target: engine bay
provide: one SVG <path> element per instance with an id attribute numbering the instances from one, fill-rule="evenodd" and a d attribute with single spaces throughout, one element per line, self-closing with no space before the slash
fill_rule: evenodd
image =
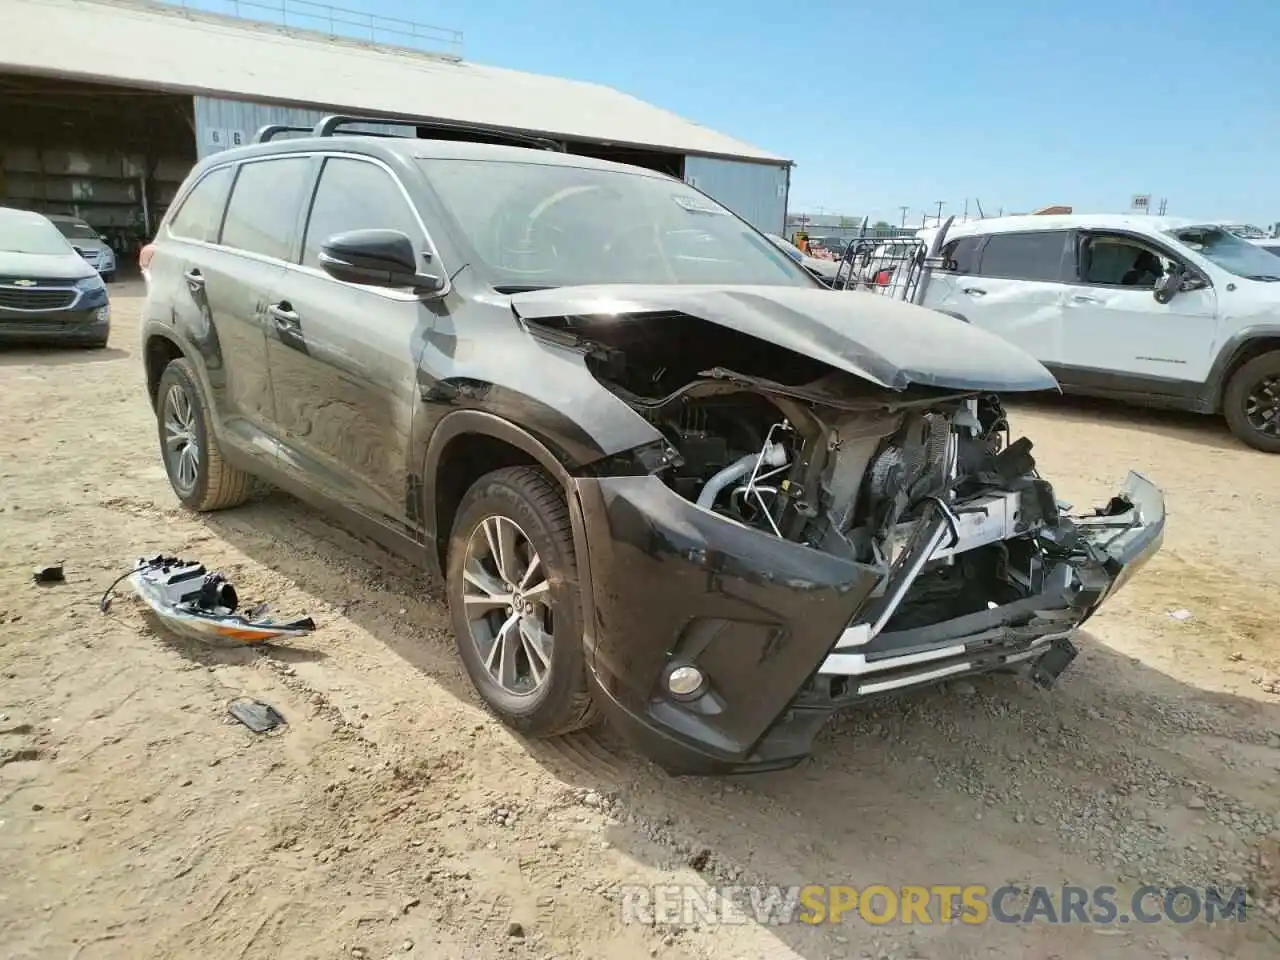
<path id="1" fill-rule="evenodd" d="M 902 523 L 911 521 L 926 503 L 947 502 L 978 494 L 1002 480 L 1035 471 L 1027 443 L 1010 447 L 1007 442 L 1008 422 L 995 396 L 967 397 L 924 409 L 847 411 L 815 409 L 813 405 L 748 391 L 699 398 L 685 394 L 655 408 L 642 406 L 639 411 L 660 431 L 679 455 L 666 474 L 667 483 L 681 496 L 735 521 L 862 563 L 876 563 L 884 537 Z"/>
<path id="2" fill-rule="evenodd" d="M 876 568 L 882 577 L 878 596 L 901 590 L 888 611 L 897 629 L 922 626 L 1016 600 L 1039 590 L 1052 564 L 1036 534 L 1059 525 L 1058 507 L 1049 484 L 1037 475 L 1027 439 L 1010 443 L 1008 421 L 999 399 L 992 395 L 971 396 L 898 409 L 839 410 L 747 390 L 696 398 L 694 389 L 655 407 L 638 407 L 679 455 L 662 474 L 670 488 L 704 509 L 775 536 Z"/>
<path id="3" fill-rule="evenodd" d="M 591 375 L 653 426 L 665 439 L 665 454 L 642 465 L 683 498 L 733 522 L 876 570 L 879 577 L 874 597 L 882 602 L 870 632 L 930 624 L 1025 598 L 1072 574 L 1069 561 L 1092 549 L 1074 533 L 1073 522 L 1061 516 L 1051 485 L 1038 474 L 1028 438 L 1011 441 L 1009 423 L 999 397 L 991 392 L 920 387 L 893 390 L 735 330 L 680 313 L 545 317 L 530 325 L 541 336 L 581 351 Z"/>

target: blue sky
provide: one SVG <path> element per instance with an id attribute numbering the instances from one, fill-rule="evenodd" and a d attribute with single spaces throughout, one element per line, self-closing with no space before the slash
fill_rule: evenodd
<path id="1" fill-rule="evenodd" d="M 1265 224 L 1280 220 L 1280 4 L 1264 0 L 1110 0 L 1075 0 L 1071 4 L 1009 0 L 878 2 L 819 0 L 647 0 L 643 3 L 602 0 L 337 0 L 344 6 L 463 30 L 465 57 L 473 61 L 607 84 L 795 161 L 791 208 L 899 218 L 898 206 L 909 205 L 915 220 L 945 199 L 944 214 L 979 200 L 987 214 L 1066 202 L 1080 212 L 1125 210 L 1134 192 L 1166 198 L 1172 215 L 1239 218 Z"/>

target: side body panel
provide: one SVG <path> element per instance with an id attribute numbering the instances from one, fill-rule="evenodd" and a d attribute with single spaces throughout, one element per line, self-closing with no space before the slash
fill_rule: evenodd
<path id="1" fill-rule="evenodd" d="M 1214 279 L 1159 239 L 1123 231 L 1082 231 L 1072 246 L 1072 267 L 1064 304 L 1061 364 L 1064 387 L 1084 391 L 1098 386 L 1101 372 L 1113 374 L 1114 389 L 1166 397 L 1176 406 L 1195 396 L 1209 375 L 1217 337 L 1219 298 Z M 1140 244 L 1203 278 L 1205 288 L 1180 292 L 1167 304 L 1156 301 L 1152 286 L 1130 286 L 1088 280 L 1077 256 L 1086 237 Z"/>
<path id="2" fill-rule="evenodd" d="M 1059 363 L 1063 351 L 1064 267 L 1067 255 L 1065 239 L 1047 278 L 1033 279 L 992 275 L 983 262 L 984 251 L 992 237 L 982 237 L 955 272 L 936 271 L 930 279 L 924 305 L 941 313 L 960 318 L 1022 349 L 1050 368 Z"/>
<path id="3" fill-rule="evenodd" d="M 1064 289 L 1061 284 L 1038 281 L 1025 281 L 975 276 L 958 275 L 951 278 L 949 297 L 933 306 L 937 311 L 961 316 L 974 326 L 992 333 L 1021 348 L 1052 369 L 1062 356 L 1062 329 Z"/>
<path id="4" fill-rule="evenodd" d="M 409 459 L 412 419 L 419 403 L 415 361 L 421 351 L 423 332 L 433 321 L 430 311 L 417 300 L 397 300 L 335 281 L 299 267 L 282 271 L 267 308 L 292 313 L 296 318 L 287 325 L 273 322 L 267 345 L 280 434 L 281 467 L 344 507 L 368 513 L 379 522 L 415 535 L 406 504 L 405 481 L 414 468 Z"/>
<path id="5" fill-rule="evenodd" d="M 245 459 L 259 466 L 275 461 L 274 412 L 267 366 L 263 322 L 266 297 L 283 265 L 219 247 L 216 243 L 173 235 L 168 219 L 160 228 L 150 269 L 149 293 L 144 310 L 144 326 L 170 338 L 193 361 L 210 403 L 213 426 L 232 458 Z M 181 199 L 185 201 L 209 170 L 193 174 Z M 222 213 L 220 208 L 209 226 L 209 239 L 216 240 Z"/>

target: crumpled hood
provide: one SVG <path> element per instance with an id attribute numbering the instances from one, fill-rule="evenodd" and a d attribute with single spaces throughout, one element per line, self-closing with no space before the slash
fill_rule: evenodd
<path id="1" fill-rule="evenodd" d="M 510 299 L 517 316 L 531 320 L 568 316 L 679 312 L 741 332 L 814 359 L 888 389 L 903 390 L 913 385 L 951 390 L 1009 392 L 1059 390 L 1056 379 L 1041 363 L 1017 346 L 950 316 L 878 294 L 780 286 L 615 285 L 560 287 L 516 294 Z"/>

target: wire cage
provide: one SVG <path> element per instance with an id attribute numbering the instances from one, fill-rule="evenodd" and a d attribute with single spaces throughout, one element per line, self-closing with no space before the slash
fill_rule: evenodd
<path id="1" fill-rule="evenodd" d="M 862 290 L 899 299 L 914 301 L 923 269 L 926 265 L 927 249 L 923 240 L 914 236 L 885 237 L 881 236 L 866 236 L 852 240 L 846 247 L 837 272 L 834 287 L 843 290 Z"/>

